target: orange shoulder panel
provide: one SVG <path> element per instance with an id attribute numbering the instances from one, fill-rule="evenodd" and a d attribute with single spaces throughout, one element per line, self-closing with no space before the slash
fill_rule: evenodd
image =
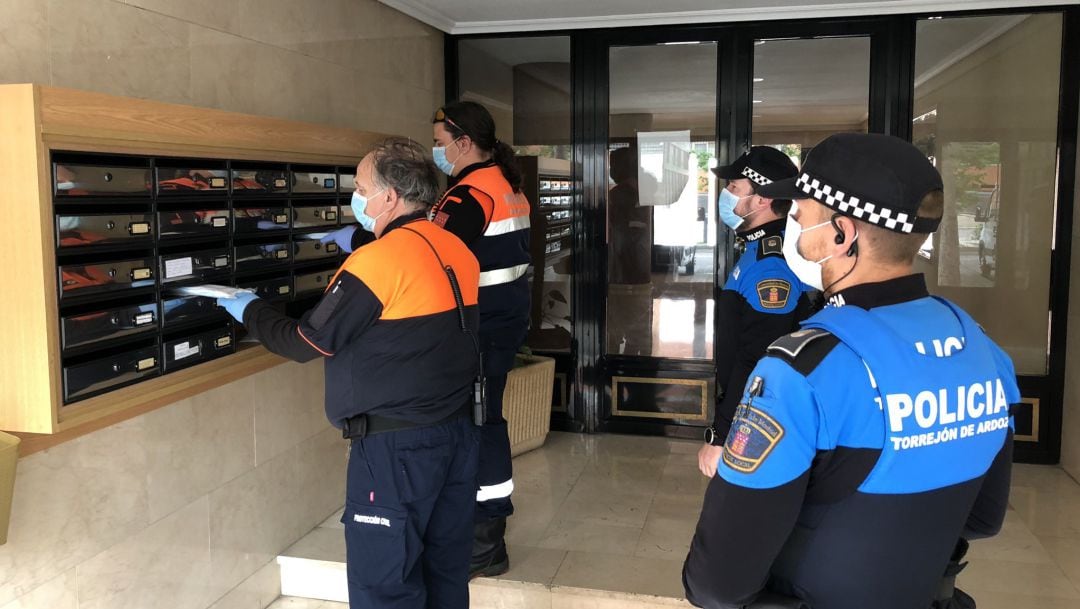
<path id="1" fill-rule="evenodd" d="M 473 196 L 481 200 L 477 193 L 482 193 L 493 203 L 490 211 L 484 210 L 489 223 L 521 216 L 528 216 L 530 212 L 530 205 L 523 193 L 515 193 L 503 175 L 501 170 L 498 166 L 481 168 L 467 175 L 457 186 L 468 185 Z"/>
<path id="2" fill-rule="evenodd" d="M 338 273 L 347 272 L 361 280 L 375 295 L 384 307 L 381 318 L 385 320 L 413 318 L 445 312 L 457 308 L 447 278 L 431 249 L 415 231 L 426 237 L 437 250 L 444 263 L 451 265 L 461 287 L 463 300 L 466 306 L 476 305 L 478 296 L 479 265 L 472 253 L 457 237 L 425 220 L 409 223 L 354 251 L 345 261 Z"/>

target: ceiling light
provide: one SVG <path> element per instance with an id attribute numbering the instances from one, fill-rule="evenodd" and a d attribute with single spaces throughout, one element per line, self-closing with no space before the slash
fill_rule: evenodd
<path id="1" fill-rule="evenodd" d="M 766 79 L 759 77 L 754 77 L 753 80 L 754 83 L 759 83 L 764 81 Z"/>
<path id="2" fill-rule="evenodd" d="M 768 41 L 764 40 L 755 40 L 754 43 L 755 46 L 759 46 L 763 45 Z"/>
<path id="3" fill-rule="evenodd" d="M 763 100 L 752 100 L 752 103 L 755 104 L 759 104 L 763 102 Z"/>

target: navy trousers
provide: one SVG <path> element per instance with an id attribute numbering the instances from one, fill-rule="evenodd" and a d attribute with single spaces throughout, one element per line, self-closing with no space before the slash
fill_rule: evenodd
<path id="1" fill-rule="evenodd" d="M 508 372 L 512 369 L 516 352 L 523 342 L 525 335 L 525 329 L 505 329 L 485 332 L 481 329 L 481 346 L 485 371 L 486 419 L 481 429 L 481 453 L 478 479 L 479 487 L 476 497 L 476 518 L 478 522 L 494 518 L 504 518 L 510 516 L 514 510 L 511 498 L 513 488 L 511 455 L 507 424 L 503 416 L 503 398 Z"/>
<path id="2" fill-rule="evenodd" d="M 347 478 L 346 507 L 343 517 L 347 551 L 347 576 L 351 609 L 466 609 L 469 605 L 468 586 L 479 453 L 478 428 L 465 416 L 438 425 L 372 435 L 352 442 Z"/>

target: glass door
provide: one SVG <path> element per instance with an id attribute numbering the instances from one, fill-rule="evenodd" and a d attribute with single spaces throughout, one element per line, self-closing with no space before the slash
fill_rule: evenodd
<path id="1" fill-rule="evenodd" d="M 619 420 L 663 424 L 703 424 L 709 416 L 715 390 L 713 367 L 713 313 L 717 240 L 715 216 L 715 180 L 709 168 L 715 165 L 716 149 L 718 46 L 714 41 L 609 46 L 606 217 L 604 245 L 608 253 L 603 354 L 609 395 L 603 415 L 608 422 Z"/>
<path id="2" fill-rule="evenodd" d="M 1058 137 L 1063 21 L 1061 13 L 927 18 L 916 22 L 912 140 L 942 172 L 946 211 L 940 229 L 925 242 L 916 264 L 919 271 L 926 273 L 931 291 L 951 299 L 969 312 L 1014 361 L 1024 402 L 1014 413 L 1018 458 L 1056 463 L 1060 440 L 1060 400 L 1055 398 L 1051 373 L 1053 336 L 1052 270 L 1055 265 L 1055 215 L 1059 194 Z"/>
<path id="3" fill-rule="evenodd" d="M 887 128 L 886 92 L 875 90 L 873 74 L 887 64 L 886 45 L 876 44 L 886 33 L 870 21 L 820 24 L 777 24 L 709 30 L 707 40 L 633 44 L 609 43 L 606 48 L 607 78 L 605 229 L 603 244 L 607 253 L 601 375 L 605 384 L 599 428 L 694 437 L 711 421 L 717 392 L 716 355 L 739 346 L 715 343 L 721 325 L 732 321 L 715 318 L 713 302 L 737 256 L 734 234 L 717 220 L 716 197 L 723 184 L 709 169 L 734 160 L 752 145 L 774 146 L 799 164 L 812 147 L 832 133 L 847 131 L 881 131 Z"/>

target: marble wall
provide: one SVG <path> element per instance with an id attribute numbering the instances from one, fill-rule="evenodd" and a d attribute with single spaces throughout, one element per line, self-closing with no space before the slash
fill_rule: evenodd
<path id="1" fill-rule="evenodd" d="M 120 95 L 404 135 L 429 142 L 431 112 L 443 102 L 443 37 L 440 32 L 373 0 L 0 0 L 0 83 L 33 82 Z"/>
<path id="2" fill-rule="evenodd" d="M 163 609 L 261 609 L 276 597 L 279 584 L 273 558 L 343 505 L 347 445 L 323 417 L 322 361 L 285 364 L 25 458 L 20 461 L 8 544 L 0 546 L 0 609 L 103 609 L 152 607 Z"/>
<path id="3" fill-rule="evenodd" d="M 274 557 L 343 505 L 346 445 L 322 414 L 322 363 L 287 364 L 21 459 L 8 544 L 0 546 L 0 609 L 97 609 L 153 607 L 164 609 L 260 609 L 276 598 L 279 584 Z M 373 0 L 0 0 L 0 84 L 29 82 L 403 135 L 429 142 L 431 113 L 443 100 L 443 34 Z"/>

